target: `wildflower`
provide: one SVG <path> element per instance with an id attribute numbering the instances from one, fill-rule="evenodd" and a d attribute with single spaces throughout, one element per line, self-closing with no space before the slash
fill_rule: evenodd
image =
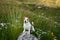
<path id="1" fill-rule="evenodd" d="M 51 32 L 51 35 L 54 36 L 54 34 L 55 33 Z"/>
<path id="2" fill-rule="evenodd" d="M 0 24 L 2 27 L 6 25 L 6 23 L 0 23 Z"/>

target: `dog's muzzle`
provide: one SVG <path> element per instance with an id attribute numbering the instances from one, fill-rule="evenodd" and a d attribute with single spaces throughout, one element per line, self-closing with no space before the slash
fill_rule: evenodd
<path id="1" fill-rule="evenodd" d="M 27 21 L 24 22 L 27 23 Z"/>
<path id="2" fill-rule="evenodd" d="M 26 21 L 25 22 L 26 24 Z"/>

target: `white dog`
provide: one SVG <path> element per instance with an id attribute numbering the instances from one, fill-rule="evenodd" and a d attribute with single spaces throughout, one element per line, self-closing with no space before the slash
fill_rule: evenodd
<path id="1" fill-rule="evenodd" d="M 24 17 L 24 21 L 23 28 L 24 28 L 23 33 L 27 31 L 28 31 L 29 35 L 30 34 L 30 30 L 35 31 L 34 27 L 33 26 L 29 21 L 29 18 L 28 17 Z M 33 22 L 32 21 L 32 23 L 33 23 Z"/>

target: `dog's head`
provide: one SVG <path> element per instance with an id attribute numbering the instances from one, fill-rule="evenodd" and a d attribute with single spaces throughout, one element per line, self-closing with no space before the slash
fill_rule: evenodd
<path id="1" fill-rule="evenodd" d="M 29 18 L 28 17 L 24 17 L 24 23 L 28 23 L 29 22 Z"/>

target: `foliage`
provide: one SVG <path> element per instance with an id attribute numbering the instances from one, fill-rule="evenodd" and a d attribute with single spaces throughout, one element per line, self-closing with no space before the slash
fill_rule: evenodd
<path id="1" fill-rule="evenodd" d="M 34 5 L 31 5 L 31 4 L 27 6 L 24 4 L 26 6 L 21 5 L 17 5 L 7 4 L 1 4 L 0 9 L 0 23 L 4 23 L 7 25 L 2 26 L 1 24 L 0 27 L 0 40 L 17 40 L 18 36 L 22 33 L 23 29 L 23 17 L 25 16 L 29 17 L 31 23 L 33 21 L 34 22 L 34 26 L 36 31 L 31 34 L 35 35 L 39 40 L 41 39 L 42 40 L 54 40 L 55 39 L 60 40 L 59 36 L 60 38 L 60 31 L 59 33 L 60 27 L 60 20 L 59 22 L 60 18 L 59 20 L 60 15 L 60 11 L 56 9 L 47 8 L 49 9 L 44 8 L 38 9 L 39 8 L 34 8 Z"/>

